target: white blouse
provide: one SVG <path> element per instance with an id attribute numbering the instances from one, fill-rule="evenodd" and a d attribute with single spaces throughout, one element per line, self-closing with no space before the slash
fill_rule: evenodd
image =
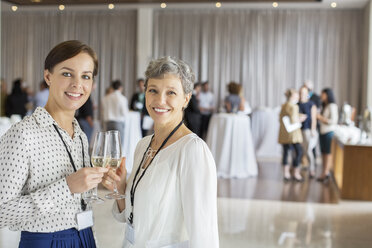
<path id="1" fill-rule="evenodd" d="M 206 143 L 194 134 L 188 134 L 167 147 L 159 151 L 140 182 L 135 193 L 133 226 L 135 230 L 135 244 L 131 245 L 126 239 L 124 242 L 124 248 L 135 247 L 141 248 L 180 247 L 205 248 L 219 248 L 217 217 L 217 182 L 215 162 Z M 131 205 L 130 198 L 130 191 L 134 177 L 143 155 L 152 137 L 148 136 L 140 141 L 136 148 L 133 169 L 127 183 L 125 204 L 127 208 L 120 214 L 117 206 L 114 202 L 113 213 L 115 218 L 120 221 L 126 222 L 130 214 Z M 143 173 L 142 169 L 136 179 Z"/>
<path id="2" fill-rule="evenodd" d="M 329 132 L 335 131 L 337 127 L 338 117 L 338 108 L 336 104 L 334 103 L 329 103 L 325 108 L 322 114 L 328 121 L 328 123 L 326 123 L 320 122 L 320 134 L 325 134 Z"/>
<path id="3" fill-rule="evenodd" d="M 26 117 L 20 122 L 12 126 L 0 139 L 0 228 L 7 226 L 12 230 L 16 230 L 35 232 L 53 232 L 76 227 L 75 214 L 81 211 L 80 194 L 72 195 L 66 182 L 66 176 L 74 172 L 67 151 L 53 125 L 57 126 L 71 154 L 77 169 L 82 168 L 83 164 L 81 137 L 84 145 L 85 166 L 90 166 L 88 150 L 88 142 L 86 136 L 80 128 L 78 122 L 74 118 L 74 134 L 72 139 L 66 131 L 62 129 L 44 108 L 38 107 L 32 115 Z"/>

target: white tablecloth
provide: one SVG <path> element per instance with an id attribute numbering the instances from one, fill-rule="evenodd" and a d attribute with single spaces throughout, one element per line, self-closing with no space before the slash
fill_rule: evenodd
<path id="1" fill-rule="evenodd" d="M 213 155 L 216 162 L 218 176 L 226 178 L 242 178 L 252 176 L 257 176 L 258 170 L 252 139 L 249 117 L 245 115 L 231 114 L 216 114 L 212 116 L 209 126 L 207 137 L 207 143 Z"/>
<path id="2" fill-rule="evenodd" d="M 4 134 L 5 134 L 7 130 L 11 127 L 12 123 L 10 119 L 11 118 L 4 117 L 0 117 L 0 137 Z"/>
<path id="3" fill-rule="evenodd" d="M 256 155 L 258 159 L 263 158 L 281 158 L 281 146 L 278 142 L 279 128 L 280 127 L 279 118 L 280 107 L 272 109 L 268 108 L 264 108 L 258 109 L 253 111 L 251 116 L 252 120 L 252 134 Z"/>

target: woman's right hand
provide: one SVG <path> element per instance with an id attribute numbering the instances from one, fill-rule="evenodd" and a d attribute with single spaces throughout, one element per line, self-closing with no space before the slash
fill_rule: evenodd
<path id="1" fill-rule="evenodd" d="M 109 170 L 106 168 L 96 167 L 92 168 L 90 167 L 86 167 L 80 169 L 76 172 L 66 177 L 66 181 L 71 193 L 82 193 L 96 187 L 102 180 L 103 175 Z"/>
<path id="2" fill-rule="evenodd" d="M 116 169 L 116 173 L 115 171 L 110 169 L 109 171 L 104 174 L 102 182 L 102 185 L 108 189 L 108 190 L 113 191 L 114 187 L 113 188 L 113 183 L 115 180 L 117 187 L 117 188 L 120 194 L 125 194 L 126 184 L 127 171 L 126 169 L 125 162 L 126 158 L 124 156 L 123 158 L 119 168 Z"/>

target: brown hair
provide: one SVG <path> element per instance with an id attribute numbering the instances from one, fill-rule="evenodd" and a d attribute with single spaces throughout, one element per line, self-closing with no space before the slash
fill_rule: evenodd
<path id="1" fill-rule="evenodd" d="M 235 82 L 230 82 L 228 85 L 228 90 L 230 94 L 232 94 L 239 95 L 241 91 L 241 87 L 242 89 L 241 85 Z"/>
<path id="2" fill-rule="evenodd" d="M 292 87 L 291 89 L 287 89 L 285 93 L 285 95 L 288 101 L 291 97 L 293 96 L 291 95 L 293 95 L 298 92 L 294 89 Z"/>
<path id="3" fill-rule="evenodd" d="M 93 76 L 96 76 L 98 72 L 98 61 L 97 56 L 93 49 L 80 41 L 76 40 L 71 40 L 60 43 L 51 50 L 47 56 L 45 60 L 44 67 L 45 70 L 49 70 L 51 73 L 53 70 L 54 66 L 81 53 L 86 53 L 92 57 L 94 64 Z"/>

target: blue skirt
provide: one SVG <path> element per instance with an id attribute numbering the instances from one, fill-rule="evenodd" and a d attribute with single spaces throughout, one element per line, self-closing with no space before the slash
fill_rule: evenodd
<path id="1" fill-rule="evenodd" d="M 94 237 L 91 228 L 87 228 L 78 232 L 75 228 L 65 230 L 56 232 L 48 233 L 44 233 L 30 232 L 22 231 L 20 241 L 19 248 L 96 248 Z"/>

